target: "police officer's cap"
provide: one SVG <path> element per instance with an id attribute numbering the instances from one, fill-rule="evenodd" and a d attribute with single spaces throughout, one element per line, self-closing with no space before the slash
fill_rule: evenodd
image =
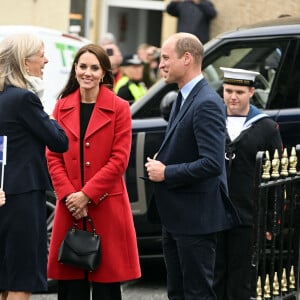
<path id="1" fill-rule="evenodd" d="M 132 54 L 128 55 L 125 55 L 121 64 L 121 66 L 125 66 L 138 65 L 142 65 L 143 63 L 139 58 L 137 54 Z"/>

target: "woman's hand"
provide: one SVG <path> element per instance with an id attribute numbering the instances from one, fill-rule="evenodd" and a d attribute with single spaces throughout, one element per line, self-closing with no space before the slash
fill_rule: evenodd
<path id="1" fill-rule="evenodd" d="M 67 208 L 75 219 L 77 219 L 77 220 L 87 216 L 88 214 L 88 209 L 87 205 L 90 199 L 81 191 L 80 192 L 76 192 L 71 194 L 67 196 L 65 203 L 66 203 Z"/>
<path id="2" fill-rule="evenodd" d="M 76 220 L 80 220 L 81 218 L 89 216 L 88 215 L 88 208 L 87 206 L 85 207 L 80 211 L 77 212 L 73 214 L 73 216 Z"/>

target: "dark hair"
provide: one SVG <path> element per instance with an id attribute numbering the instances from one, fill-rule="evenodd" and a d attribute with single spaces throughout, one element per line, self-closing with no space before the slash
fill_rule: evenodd
<path id="1" fill-rule="evenodd" d="M 111 64 L 108 56 L 105 50 L 100 46 L 96 44 L 87 44 L 78 50 L 75 57 L 73 62 L 72 67 L 69 78 L 65 86 L 59 95 L 59 98 L 63 98 L 72 93 L 79 88 L 79 85 L 75 75 L 75 66 L 78 62 L 81 55 L 87 52 L 93 53 L 97 58 L 105 74 L 102 81 L 99 85 L 103 84 L 112 90 L 114 80 L 111 69 Z"/>

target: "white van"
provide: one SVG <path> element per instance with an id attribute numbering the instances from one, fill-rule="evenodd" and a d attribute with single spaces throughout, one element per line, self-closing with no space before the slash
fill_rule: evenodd
<path id="1" fill-rule="evenodd" d="M 72 63 L 77 50 L 84 45 L 91 42 L 84 38 L 68 34 L 65 34 L 56 30 L 34 26 L 9 25 L 5 26 L 0 26 L 0 40 L 4 37 L 12 34 L 25 32 L 26 33 L 34 33 L 40 35 L 45 44 L 45 55 L 49 61 L 45 66 L 43 79 L 45 84 L 45 90 L 43 98 L 44 109 L 48 114 L 52 113 L 58 94 L 64 86 L 68 78 Z"/>

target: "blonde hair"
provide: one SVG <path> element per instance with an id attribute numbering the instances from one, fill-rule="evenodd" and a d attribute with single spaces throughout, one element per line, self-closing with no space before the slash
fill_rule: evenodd
<path id="1" fill-rule="evenodd" d="M 21 33 L 12 35 L 5 38 L 0 42 L 0 91 L 3 91 L 6 85 L 10 85 L 22 88 L 26 88 L 26 84 L 25 77 L 27 74 L 25 66 L 25 60 L 37 53 L 44 44 L 41 38 L 34 34 Z"/>

